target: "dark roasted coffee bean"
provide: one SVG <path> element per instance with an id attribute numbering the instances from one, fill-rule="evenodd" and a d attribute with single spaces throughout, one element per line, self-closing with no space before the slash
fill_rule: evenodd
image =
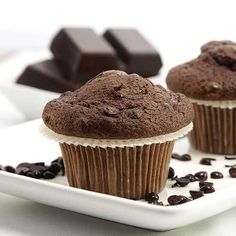
<path id="1" fill-rule="evenodd" d="M 158 201 L 159 200 L 159 196 L 155 193 L 153 192 L 148 193 L 145 197 L 145 201 L 147 201 L 149 203 L 154 203 Z"/>
<path id="2" fill-rule="evenodd" d="M 14 173 L 16 172 L 15 168 L 11 166 L 5 166 L 4 170 L 7 172 Z"/>
<path id="3" fill-rule="evenodd" d="M 44 171 L 42 170 L 32 170 L 33 175 L 34 173 L 34 178 L 38 179 L 42 178 Z"/>
<path id="4" fill-rule="evenodd" d="M 35 162 L 37 163 L 32 163 L 32 165 L 44 166 L 43 167 L 45 166 L 45 162 Z"/>
<path id="5" fill-rule="evenodd" d="M 184 178 L 189 179 L 190 182 L 195 182 L 196 180 L 195 176 L 191 174 L 186 175 Z"/>
<path id="6" fill-rule="evenodd" d="M 191 160 L 191 156 L 188 154 L 178 155 L 180 154 L 174 153 L 172 154 L 172 158 L 177 160 L 184 161 L 190 161 Z"/>
<path id="7" fill-rule="evenodd" d="M 186 197 L 181 195 L 171 195 L 167 200 L 170 205 L 177 205 L 185 203 L 189 201 L 190 200 Z"/>
<path id="8" fill-rule="evenodd" d="M 174 177 L 175 173 L 174 169 L 171 167 L 169 167 L 168 179 L 170 179 Z"/>
<path id="9" fill-rule="evenodd" d="M 225 156 L 225 159 L 228 160 L 236 160 L 236 159 L 235 155 L 234 157 Z"/>
<path id="10" fill-rule="evenodd" d="M 211 178 L 215 179 L 219 179 L 223 178 L 223 174 L 221 172 L 215 171 L 211 173 Z"/>
<path id="11" fill-rule="evenodd" d="M 50 162 L 53 163 L 58 162 L 56 163 L 60 162 L 60 161 L 62 157 L 58 157 L 58 158 Z"/>
<path id="12" fill-rule="evenodd" d="M 236 167 L 236 164 L 232 164 L 234 165 L 226 165 L 224 166 L 228 168 L 235 167 Z"/>
<path id="13" fill-rule="evenodd" d="M 33 172 L 27 172 L 26 176 L 28 177 L 35 178 L 35 176 Z"/>
<path id="14" fill-rule="evenodd" d="M 210 162 L 215 161 L 217 160 L 214 158 L 203 158 L 200 160 L 200 164 L 205 165 L 212 165 L 212 163 Z"/>
<path id="15" fill-rule="evenodd" d="M 235 167 L 232 167 L 229 169 L 229 173 L 232 178 L 236 178 L 236 168 Z"/>
<path id="16" fill-rule="evenodd" d="M 16 174 L 26 176 L 26 174 L 31 170 L 27 167 L 17 167 L 16 170 Z"/>
<path id="17" fill-rule="evenodd" d="M 55 178 L 55 174 L 53 174 L 53 173 L 49 171 L 45 171 L 42 176 L 43 179 L 51 179 Z"/>
<path id="18" fill-rule="evenodd" d="M 190 183 L 190 180 L 182 177 L 181 178 L 177 178 L 176 181 L 177 182 L 173 185 L 171 186 L 174 187 L 178 187 L 176 186 L 180 187 L 184 187 Z"/>
<path id="19" fill-rule="evenodd" d="M 171 180 L 175 180 L 179 177 L 177 175 L 173 177 L 172 176 Z"/>
<path id="20" fill-rule="evenodd" d="M 157 205 L 164 206 L 164 203 L 160 201 L 159 201 L 155 204 Z"/>
<path id="21" fill-rule="evenodd" d="M 63 177 L 65 174 L 65 169 L 63 159 L 62 157 L 58 157 L 58 158 L 51 162 L 52 163 L 59 163 L 61 165 L 62 169 L 61 169 Z"/>
<path id="22" fill-rule="evenodd" d="M 190 190 L 189 192 L 193 200 L 194 200 L 203 196 L 204 196 L 204 195 L 203 191 L 196 191 Z"/>
<path id="23" fill-rule="evenodd" d="M 200 190 L 201 192 L 202 190 L 205 194 L 209 193 L 211 193 L 215 192 L 215 190 L 213 186 L 207 185 L 205 185 L 201 187 Z"/>
<path id="24" fill-rule="evenodd" d="M 208 176 L 207 172 L 203 171 L 201 171 L 196 173 L 195 174 L 195 178 L 199 181 L 206 181 L 208 177 Z"/>
<path id="25" fill-rule="evenodd" d="M 211 186 L 215 185 L 211 182 L 206 182 L 202 181 L 200 182 L 199 183 L 199 188 L 203 187 L 204 186 Z"/>
<path id="26" fill-rule="evenodd" d="M 55 174 L 56 175 L 60 172 L 62 168 L 61 164 L 57 163 L 53 163 L 46 169 L 49 171 Z"/>

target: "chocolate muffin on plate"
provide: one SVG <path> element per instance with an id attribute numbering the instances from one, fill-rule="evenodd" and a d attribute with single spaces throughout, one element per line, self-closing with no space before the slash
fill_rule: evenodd
<path id="1" fill-rule="evenodd" d="M 51 101 L 45 106 L 43 113 L 44 125 L 40 129 L 46 136 L 59 142 L 64 160 L 68 179 L 70 186 L 127 198 L 134 198 L 139 199 L 144 198 L 145 194 L 152 191 L 159 192 L 164 188 L 168 173 L 168 168 L 175 140 L 187 134 L 192 129 L 193 111 L 192 103 L 183 95 L 167 91 L 160 86 L 156 86 L 136 74 L 127 74 L 121 71 L 108 71 L 101 73 L 74 92 L 66 92 L 58 98 Z"/>
<path id="2" fill-rule="evenodd" d="M 200 55 L 195 59 L 181 65 L 177 66 L 170 70 L 167 76 L 167 83 L 168 87 L 171 91 L 183 93 L 192 101 L 194 108 L 195 114 L 193 131 L 191 132 L 190 139 L 193 146 L 197 149 L 206 152 L 218 154 L 236 154 L 236 43 L 229 41 L 211 41 L 202 46 Z"/>

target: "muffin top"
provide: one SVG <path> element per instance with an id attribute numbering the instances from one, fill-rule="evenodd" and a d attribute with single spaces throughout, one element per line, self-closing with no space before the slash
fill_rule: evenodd
<path id="1" fill-rule="evenodd" d="M 174 132 L 188 125 L 193 120 L 193 109 L 189 100 L 184 95 L 166 91 L 162 86 L 156 86 L 151 82 L 143 78 L 136 74 L 126 74 L 125 72 L 112 70 L 101 73 L 74 92 L 67 92 L 63 94 L 58 98 L 47 103 L 44 109 L 42 117 L 45 125 L 56 133 L 71 136 L 100 139 L 128 139 L 152 137 Z"/>
<path id="2" fill-rule="evenodd" d="M 207 43 L 201 47 L 201 54 L 197 58 L 190 61 L 181 65 L 175 67 L 170 70 L 167 76 L 167 84 L 169 89 L 175 92 L 179 92 L 184 94 L 188 97 L 195 99 L 204 100 L 236 100 L 236 43 L 229 41 L 212 41 Z"/>

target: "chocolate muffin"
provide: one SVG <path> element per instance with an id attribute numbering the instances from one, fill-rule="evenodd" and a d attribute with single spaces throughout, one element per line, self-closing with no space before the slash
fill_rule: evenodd
<path id="1" fill-rule="evenodd" d="M 168 167 L 175 139 L 183 136 L 190 131 L 193 117 L 193 108 L 191 103 L 184 95 L 166 91 L 162 86 L 156 86 L 149 81 L 144 79 L 136 74 L 127 74 L 121 71 L 107 71 L 100 74 L 88 82 L 81 88 L 73 92 L 66 92 L 57 99 L 52 100 L 45 106 L 42 117 L 45 125 L 42 130 L 48 136 L 59 141 L 65 163 L 68 180 L 71 186 L 128 198 L 134 198 L 139 199 L 144 197 L 146 193 L 153 191 L 160 192 L 163 188 L 167 179 Z"/>
<path id="2" fill-rule="evenodd" d="M 234 133 L 236 117 L 236 43 L 229 41 L 211 41 L 202 46 L 200 55 L 197 58 L 176 67 L 170 70 L 167 76 L 167 84 L 169 89 L 175 92 L 179 92 L 184 94 L 191 99 L 194 106 L 195 115 L 194 124 L 194 128 L 191 134 L 190 139 L 194 147 L 202 151 L 219 154 L 236 154 L 236 137 Z"/>

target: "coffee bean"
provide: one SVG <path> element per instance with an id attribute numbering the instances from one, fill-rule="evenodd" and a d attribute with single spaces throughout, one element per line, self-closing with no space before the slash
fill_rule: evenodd
<path id="1" fill-rule="evenodd" d="M 232 164 L 234 165 L 226 165 L 224 166 L 228 168 L 232 167 L 236 167 L 236 164 Z"/>
<path id="2" fill-rule="evenodd" d="M 179 178 L 176 179 L 176 183 L 173 185 L 171 186 L 174 187 L 184 187 L 190 183 L 190 180 L 183 177 Z"/>
<path id="3" fill-rule="evenodd" d="M 48 168 L 47 170 L 55 174 L 56 175 L 60 172 L 62 168 L 61 164 L 57 163 L 52 163 Z"/>
<path id="4" fill-rule="evenodd" d="M 236 168 L 235 167 L 232 167 L 229 169 L 229 173 L 232 178 L 236 178 Z"/>
<path id="5" fill-rule="evenodd" d="M 195 174 L 195 178 L 199 181 L 203 181 L 207 180 L 208 176 L 207 172 L 203 171 L 201 171 L 196 173 Z"/>
<path id="6" fill-rule="evenodd" d="M 184 178 L 189 179 L 190 182 L 195 182 L 196 180 L 195 176 L 191 174 L 186 175 Z"/>
<path id="7" fill-rule="evenodd" d="M 202 190 L 205 194 L 215 192 L 215 190 L 213 186 L 207 185 L 205 185 L 201 187 L 200 190 L 201 192 Z"/>
<path id="8" fill-rule="evenodd" d="M 211 186 L 211 188 L 214 184 L 211 182 L 207 182 L 201 181 L 200 183 L 199 181 L 199 186 L 200 188 L 204 186 Z"/>
<path id="9" fill-rule="evenodd" d="M 170 196 L 169 196 L 167 200 L 170 205 L 177 205 L 185 203 L 189 201 L 189 200 L 191 200 L 186 197 L 181 195 L 172 195 Z"/>
<path id="10" fill-rule="evenodd" d="M 31 170 L 27 167 L 17 167 L 16 170 L 16 174 L 26 176 L 26 174 Z"/>
<path id="11" fill-rule="evenodd" d="M 186 154 L 180 155 L 176 153 L 173 153 L 172 156 L 172 158 L 180 161 L 190 161 L 191 160 L 191 156 L 188 154 Z"/>
<path id="12" fill-rule="evenodd" d="M 32 172 L 34 176 L 34 178 L 38 179 L 42 178 L 44 171 L 45 170 L 34 170 L 36 169 L 32 170 Z"/>
<path id="13" fill-rule="evenodd" d="M 223 178 L 223 174 L 221 172 L 215 171 L 211 173 L 211 178 L 215 179 L 219 179 Z"/>
<path id="14" fill-rule="evenodd" d="M 32 163 L 32 165 L 44 166 L 43 167 L 45 166 L 45 162 L 35 162 L 37 163 Z"/>
<path id="15" fill-rule="evenodd" d="M 216 161 L 216 159 L 214 158 L 203 158 L 200 160 L 200 164 L 205 165 L 212 165 L 211 161 Z"/>
<path id="16" fill-rule="evenodd" d="M 231 157 L 225 156 L 225 159 L 228 160 L 236 160 L 236 157 Z"/>
<path id="17" fill-rule="evenodd" d="M 147 201 L 149 203 L 154 203 L 158 201 L 159 200 L 159 196 L 155 193 L 153 192 L 148 193 L 145 197 L 145 201 Z"/>
<path id="18" fill-rule="evenodd" d="M 27 172 L 26 176 L 28 177 L 35 178 L 35 174 L 34 176 L 33 172 Z"/>
<path id="19" fill-rule="evenodd" d="M 62 168 L 61 170 L 62 172 L 63 177 L 65 174 L 65 169 L 63 159 L 62 157 L 58 157 L 58 158 L 51 162 L 51 163 L 55 163 L 55 162 L 60 164 Z"/>
<path id="20" fill-rule="evenodd" d="M 168 179 L 170 179 L 174 177 L 175 173 L 174 169 L 171 167 L 169 167 Z"/>
<path id="21" fill-rule="evenodd" d="M 171 180 L 175 180 L 179 177 L 177 175 L 173 177 L 172 176 Z"/>
<path id="22" fill-rule="evenodd" d="M 53 173 L 49 171 L 46 171 L 42 174 L 42 178 L 45 179 L 51 179 L 55 178 L 55 174 L 53 174 Z"/>
<path id="23" fill-rule="evenodd" d="M 189 192 L 193 200 L 194 200 L 199 198 L 205 195 L 204 194 L 202 191 L 196 191 L 190 190 Z"/>
<path id="24" fill-rule="evenodd" d="M 4 170 L 7 172 L 11 173 L 15 173 L 16 171 L 14 167 L 7 165 L 9 166 L 5 166 Z"/>

